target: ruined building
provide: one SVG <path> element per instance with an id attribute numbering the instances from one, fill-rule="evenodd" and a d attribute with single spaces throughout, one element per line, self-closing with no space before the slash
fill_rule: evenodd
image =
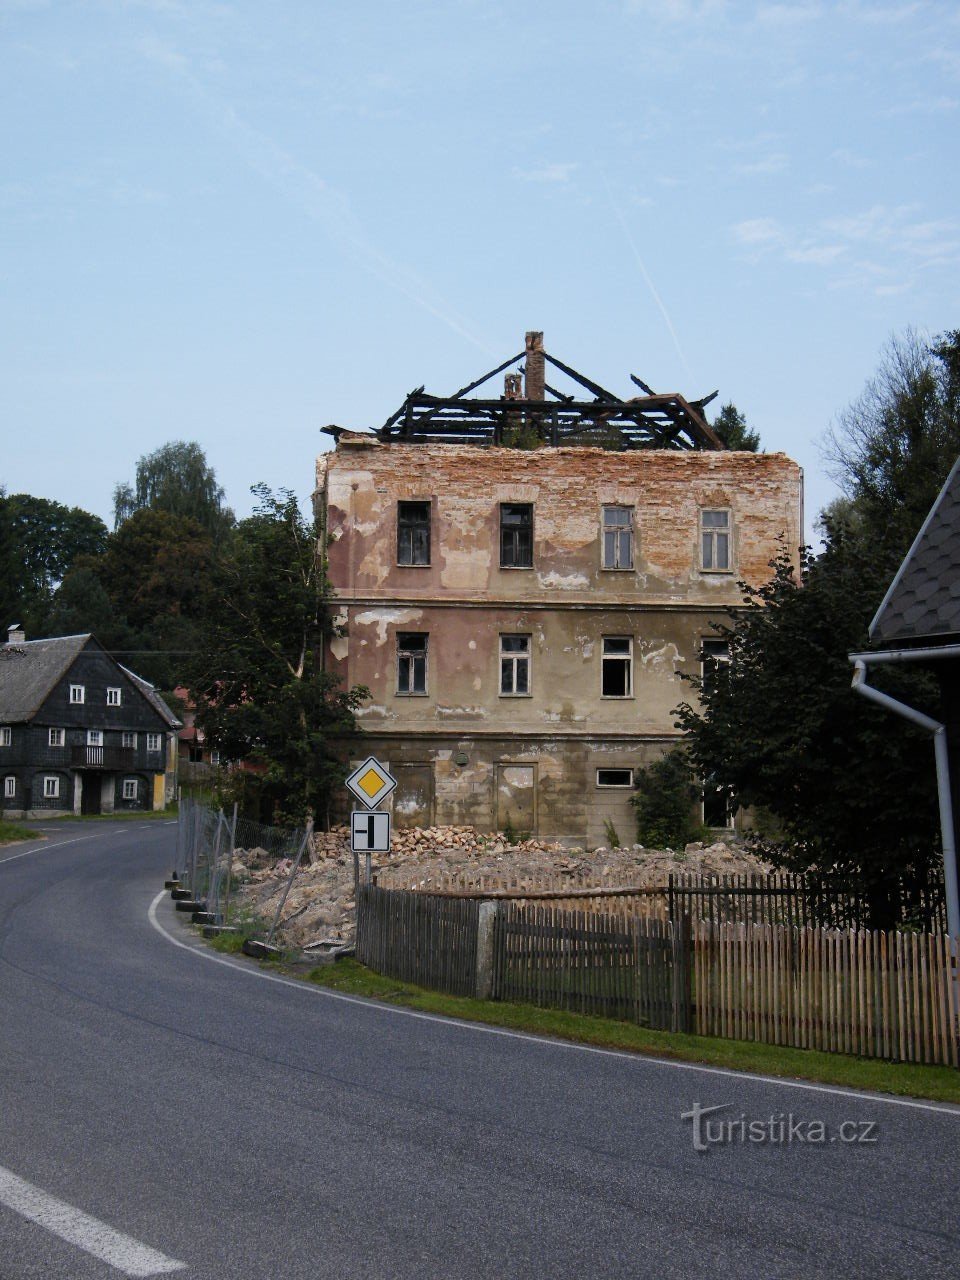
<path id="1" fill-rule="evenodd" d="M 461 823 L 600 844 L 609 819 L 623 841 L 633 840 L 634 818 L 629 803 L 635 771 L 677 740 L 672 709 L 694 693 L 679 677 L 720 656 L 711 626 L 741 601 L 738 580 L 761 584 L 781 546 L 796 550 L 802 539 L 802 475 L 786 455 L 727 452 L 707 423 L 703 402 L 654 393 L 638 379 L 639 397 L 623 400 L 543 351 L 542 334 L 528 333 L 524 351 L 451 397 L 431 397 L 418 387 L 381 429 L 365 435 L 329 427 L 336 448 L 317 459 L 317 508 L 328 537 L 329 570 L 343 633 L 329 644 L 328 667 L 348 685 L 365 684 L 373 694 L 359 715 L 364 732 L 354 755 L 377 754 L 400 780 L 393 802 L 396 825 Z M 504 396 L 482 400 L 469 394 L 507 369 Z M 725 817 L 707 795 L 707 820 L 721 824 Z M 552 380 L 574 385 L 571 393 L 547 383 L 547 364 Z"/>

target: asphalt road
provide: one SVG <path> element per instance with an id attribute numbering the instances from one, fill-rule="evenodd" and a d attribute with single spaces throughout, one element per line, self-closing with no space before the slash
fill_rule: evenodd
<path id="1" fill-rule="evenodd" d="M 174 826 L 146 823 L 56 825 L 47 844 L 0 848 L 0 1278 L 71 1280 L 168 1273 L 211 1280 L 307 1280 L 371 1277 L 956 1277 L 960 1272 L 957 1198 L 960 1109 L 898 1102 L 588 1050 L 441 1020 L 333 995 L 217 957 L 195 942 L 165 895 L 151 910 L 173 858 Z M 738 1141 L 694 1149 L 693 1121 L 680 1118 L 696 1104 L 720 1107 L 710 1120 L 823 1122 L 837 1138 L 842 1122 L 861 1124 L 865 1142 Z"/>

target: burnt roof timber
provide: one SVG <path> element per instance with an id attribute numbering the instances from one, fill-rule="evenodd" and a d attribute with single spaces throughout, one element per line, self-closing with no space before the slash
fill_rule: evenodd
<path id="1" fill-rule="evenodd" d="M 599 399 L 610 402 L 623 403 L 621 399 L 550 354 L 544 351 L 543 355 L 545 360 L 566 374 L 586 389 L 591 391 Z"/>
<path id="2" fill-rule="evenodd" d="M 460 399 L 468 393 L 525 357 L 525 352 L 521 352 L 502 363 L 479 378 L 456 391 L 449 399 Z"/>

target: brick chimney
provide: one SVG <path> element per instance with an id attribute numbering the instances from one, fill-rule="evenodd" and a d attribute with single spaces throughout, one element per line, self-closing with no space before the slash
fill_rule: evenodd
<path id="1" fill-rule="evenodd" d="M 505 399 L 516 400 L 522 398 L 522 376 L 518 373 L 507 373 L 505 376 Z"/>
<path id="2" fill-rule="evenodd" d="M 543 331 L 527 331 L 525 337 L 526 358 L 525 362 L 526 376 L 526 399 L 543 401 L 545 393 L 545 364 L 543 350 Z"/>

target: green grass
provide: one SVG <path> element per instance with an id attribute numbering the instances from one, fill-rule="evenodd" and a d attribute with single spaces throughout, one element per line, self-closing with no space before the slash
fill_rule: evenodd
<path id="1" fill-rule="evenodd" d="M 952 1068 L 896 1063 L 748 1042 L 650 1030 L 631 1023 L 523 1005 L 443 995 L 372 972 L 354 960 L 346 959 L 309 971 L 308 980 L 332 989 L 432 1013 L 596 1046 L 786 1078 L 798 1078 L 843 1087 L 960 1103 L 960 1072 Z"/>
<path id="2" fill-rule="evenodd" d="M 95 822 L 131 821 L 176 819 L 178 812 L 178 807 L 174 804 L 160 810 L 125 810 L 107 814 L 71 815 L 69 821 Z"/>
<path id="3" fill-rule="evenodd" d="M 26 827 L 7 820 L 0 820 L 0 845 L 21 841 L 42 838 L 38 833 Z"/>

